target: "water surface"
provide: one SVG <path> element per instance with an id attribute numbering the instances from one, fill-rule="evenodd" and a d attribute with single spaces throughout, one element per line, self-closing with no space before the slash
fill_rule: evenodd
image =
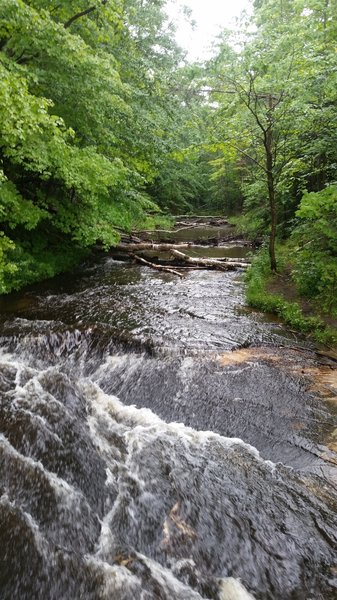
<path id="1" fill-rule="evenodd" d="M 0 495 L 0 581 L 1 599 L 56 599 L 226 599 L 222 581 L 230 577 L 239 578 L 257 600 L 331 600 L 337 597 L 336 567 L 337 495 L 333 452 L 326 442 L 336 427 L 336 410 L 311 388 L 299 365 L 316 367 L 317 358 L 310 343 L 272 320 L 246 310 L 239 272 L 191 271 L 181 279 L 136 265 L 127 265 L 102 255 L 74 274 L 60 277 L 1 300 L 0 409 L 1 490 Z"/>

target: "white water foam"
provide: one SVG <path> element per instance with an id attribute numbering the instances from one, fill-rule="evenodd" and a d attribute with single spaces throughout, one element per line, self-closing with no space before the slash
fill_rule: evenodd
<path id="1" fill-rule="evenodd" d="M 219 593 L 220 600 L 254 600 L 254 598 L 246 589 L 239 580 L 231 577 L 222 579 L 220 584 Z"/>
<path id="2" fill-rule="evenodd" d="M 130 451 L 135 443 L 140 447 L 144 444 L 148 444 L 151 438 L 161 437 L 165 434 L 171 438 L 178 437 L 182 442 L 195 443 L 202 446 L 210 442 L 217 442 L 226 448 L 233 448 L 239 446 L 249 453 L 253 458 L 266 466 L 270 472 L 275 469 L 275 464 L 262 458 L 256 448 L 239 438 L 224 437 L 217 433 L 210 431 L 199 431 L 180 423 L 173 422 L 167 423 L 147 408 L 138 408 L 134 405 L 124 405 L 116 396 L 105 394 L 98 385 L 92 382 L 82 382 L 81 386 L 92 402 L 93 414 L 88 418 L 92 433 L 95 435 L 95 442 L 100 444 L 105 452 L 111 451 L 111 447 L 99 434 L 99 428 L 94 426 L 94 421 L 100 418 L 104 418 L 111 429 L 124 437 Z M 100 437 L 99 441 L 96 436 Z"/>
<path id="3" fill-rule="evenodd" d="M 32 515 L 21 509 L 20 508 L 20 513 L 24 520 L 27 526 L 32 533 L 36 547 L 39 553 L 44 556 L 48 555 L 49 546 L 47 541 L 41 533 L 40 529 L 38 524 L 32 516 Z M 17 505 L 15 501 L 11 501 L 7 493 L 0 496 L 0 505 L 6 506 L 12 510 L 16 511 L 19 510 Z"/>
<path id="4" fill-rule="evenodd" d="M 70 510 L 77 506 L 86 507 L 90 511 L 89 505 L 84 495 L 80 491 L 58 476 L 54 473 L 46 469 L 41 462 L 22 454 L 15 449 L 4 435 L 0 433 L 0 444 L 3 444 L 5 451 L 17 460 L 33 469 L 41 472 L 47 479 L 55 493 L 55 495 L 62 506 Z"/>

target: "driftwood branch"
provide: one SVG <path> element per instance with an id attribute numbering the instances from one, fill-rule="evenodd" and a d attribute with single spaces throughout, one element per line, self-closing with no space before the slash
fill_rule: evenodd
<path id="1" fill-rule="evenodd" d="M 174 227 L 169 230 L 158 229 L 134 231 L 133 233 L 154 233 L 158 232 L 163 233 L 175 233 L 186 228 L 186 229 L 197 228 L 204 225 L 217 226 L 227 225 L 232 226 L 227 219 L 221 216 L 217 215 L 174 215 L 175 222 Z M 182 226 L 182 229 L 177 229 L 177 226 Z"/>
<path id="2" fill-rule="evenodd" d="M 179 272 L 169 267 L 161 265 L 156 264 L 149 261 L 133 253 L 129 253 L 130 256 L 136 260 L 136 261 L 146 265 L 154 269 L 164 271 L 175 275 L 181 278 L 182 278 L 183 275 Z"/>
<path id="3" fill-rule="evenodd" d="M 154 234 L 161 233 L 170 234 L 174 234 L 181 231 L 189 229 L 198 228 L 200 227 L 200 223 L 192 223 L 190 224 L 184 223 L 184 226 L 180 228 L 176 229 L 176 228 L 170 230 L 158 229 L 134 231 L 133 233 L 138 234 Z"/>
<path id="4" fill-rule="evenodd" d="M 195 248 L 196 246 L 190 243 L 176 244 L 167 243 L 159 244 L 147 242 L 139 243 L 121 243 L 116 246 L 114 250 L 125 253 L 136 261 L 153 269 L 167 272 L 182 277 L 182 273 L 172 268 L 169 260 L 164 264 L 157 262 L 158 258 L 153 262 L 136 253 L 140 251 L 154 251 L 158 253 L 167 252 L 174 258 L 178 269 L 212 269 L 224 271 L 240 269 L 244 269 L 249 266 L 250 261 L 246 259 L 235 259 L 227 257 L 219 258 L 212 258 L 192 257 L 187 255 L 180 251 L 182 248 L 185 249 Z"/>
<path id="5" fill-rule="evenodd" d="M 187 271 L 193 269 L 211 269 L 225 271 L 247 268 L 251 261 L 247 259 L 224 257 L 219 258 L 190 256 L 191 252 L 185 253 L 181 250 L 189 250 L 209 246 L 219 245 L 221 238 L 208 238 L 205 242 L 201 241 L 174 243 L 174 239 L 163 239 L 162 243 L 158 240 L 154 241 L 141 237 L 145 233 L 165 233 L 173 235 L 179 231 L 209 226 L 214 226 L 215 231 L 220 231 L 219 227 L 225 225 L 232 226 L 223 216 L 215 215 L 175 215 L 175 227 L 171 230 L 140 231 L 122 235 L 121 242 L 112 249 L 120 258 L 120 253 L 124 253 L 134 260 L 153 269 L 170 273 L 182 277 L 181 271 Z M 162 255 L 163 252 L 170 256 Z M 135 235 L 139 233 L 139 238 Z"/>
<path id="6" fill-rule="evenodd" d="M 169 252 L 173 249 L 178 250 L 183 249 L 204 248 L 210 247 L 203 244 L 197 244 L 190 242 L 174 244 L 169 242 L 165 243 L 148 242 L 130 243 L 121 243 L 115 246 L 114 250 L 118 251 L 127 252 L 138 252 L 138 250 L 144 251 L 151 250 L 159 252 Z M 224 257 L 225 258 L 213 259 L 215 260 L 230 261 L 235 259 L 228 258 Z M 246 262 L 250 263 L 251 261 L 245 257 L 242 262 Z M 239 261 L 241 263 L 241 259 Z"/>
<path id="7" fill-rule="evenodd" d="M 152 250 L 160 252 L 165 251 L 169 251 L 173 248 L 179 249 L 180 248 L 186 249 L 191 247 L 194 245 L 191 243 L 183 243 L 179 244 L 163 243 L 141 242 L 139 243 L 121 243 L 116 246 L 115 249 L 127 252 L 132 252 L 142 250 Z"/>
<path id="8" fill-rule="evenodd" d="M 191 257 L 175 249 L 171 249 L 171 254 L 177 258 L 193 265 L 199 266 L 203 266 L 205 268 L 221 270 L 225 271 L 230 270 L 235 270 L 238 268 L 247 268 L 249 265 L 249 263 L 241 261 L 233 260 L 225 260 L 219 259 L 203 258 Z"/>
<path id="9" fill-rule="evenodd" d="M 175 215 L 175 219 L 198 219 L 208 221 L 206 220 L 212 219 L 225 220 L 222 216 L 218 215 L 188 215 L 184 214 L 186 215 Z"/>

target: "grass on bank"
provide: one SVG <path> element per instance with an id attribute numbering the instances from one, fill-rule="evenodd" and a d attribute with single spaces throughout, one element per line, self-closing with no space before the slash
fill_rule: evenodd
<path id="1" fill-rule="evenodd" d="M 278 247 L 279 273 L 275 275 L 270 272 L 268 252 L 266 248 L 262 248 L 255 257 L 251 267 L 246 274 L 246 298 L 249 305 L 254 308 L 276 315 L 289 326 L 301 332 L 309 335 L 317 342 L 330 346 L 337 346 L 337 328 L 329 325 L 327 316 L 319 312 L 317 308 L 298 294 L 295 284 L 291 278 L 291 269 L 289 261 L 290 250 L 285 246 Z M 290 295 L 295 295 L 297 300 L 286 298 Z M 288 294 L 291 287 L 294 294 Z M 283 285 L 285 281 L 288 285 Z"/>

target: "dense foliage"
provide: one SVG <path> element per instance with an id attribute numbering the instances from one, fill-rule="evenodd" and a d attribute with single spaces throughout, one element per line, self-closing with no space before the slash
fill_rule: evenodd
<path id="1" fill-rule="evenodd" d="M 254 235 L 267 238 L 271 270 L 278 271 L 277 239 L 289 239 L 293 276 L 300 292 L 318 301 L 328 311 L 337 311 L 337 220 L 336 166 L 337 162 L 337 4 L 331 0 L 255 0 L 251 17 L 243 17 L 239 34 L 226 31 L 219 37 L 214 58 L 204 65 L 186 63 L 182 51 L 175 45 L 173 28 L 165 14 L 165 0 L 2 0 L 0 11 L 0 208 L 2 219 L 0 242 L 0 287 L 3 292 L 70 267 L 95 243 L 107 248 L 118 241 L 120 232 L 154 224 L 158 215 L 194 211 L 242 214 L 245 226 Z"/>
<path id="2" fill-rule="evenodd" d="M 173 151 L 179 150 L 179 139 L 184 135 L 176 127 L 177 118 L 181 129 L 188 129 L 187 118 L 179 98 L 179 64 L 182 58 L 181 51 L 176 47 L 170 26 L 162 9 L 163 1 L 108 0 L 60 2 L 56 0 L 2 0 L 0 14 L 0 206 L 2 230 L 0 241 L 0 286 L 2 292 L 56 272 L 71 265 L 86 247 L 98 242 L 106 248 L 118 241 L 119 231 L 141 226 L 149 214 L 159 210 L 150 192 L 157 176 L 163 198 L 162 205 L 166 204 L 165 184 L 173 201 L 168 203 L 172 209 L 175 199 L 170 181 L 184 179 L 177 171 Z M 184 186 L 195 190 L 202 185 L 188 182 L 193 178 L 188 172 L 177 194 L 182 198 Z M 190 172 L 196 171 L 192 160 Z M 166 173 L 171 169 L 172 178 Z"/>
<path id="3" fill-rule="evenodd" d="M 231 164 L 241 171 L 241 187 L 244 197 L 244 224 L 258 236 L 268 235 L 268 248 L 271 271 L 278 271 L 276 240 L 291 238 L 288 255 L 288 266 L 293 266 L 293 276 L 300 293 L 317 301 L 320 307 L 337 314 L 337 270 L 336 222 L 337 200 L 336 190 L 337 144 L 337 70 L 336 50 L 337 28 L 337 3 L 328 0 L 259 0 L 254 3 L 253 16 L 243 25 L 239 36 L 235 38 L 230 32 L 223 35 L 217 56 L 209 63 L 209 77 L 211 98 L 216 102 L 213 118 L 213 144 L 218 143 L 221 154 L 214 177 L 221 177 L 222 169 Z"/>

